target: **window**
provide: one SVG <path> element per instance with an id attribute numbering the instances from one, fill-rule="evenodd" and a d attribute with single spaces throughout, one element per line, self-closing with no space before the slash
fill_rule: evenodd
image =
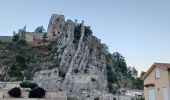
<path id="1" fill-rule="evenodd" d="M 160 78 L 160 70 L 157 68 L 155 71 L 155 78 L 158 79 Z"/>

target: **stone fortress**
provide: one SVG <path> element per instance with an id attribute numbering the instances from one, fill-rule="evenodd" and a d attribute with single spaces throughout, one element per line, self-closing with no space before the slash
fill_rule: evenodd
<path id="1" fill-rule="evenodd" d="M 62 31 L 65 29 L 61 29 L 66 25 L 63 25 L 65 24 L 60 22 L 62 22 L 66 19 L 65 18 L 64 15 L 53 14 L 51 17 L 48 27 L 47 32 L 47 39 L 45 40 L 52 41 L 59 37 L 62 33 Z M 0 41 L 3 42 L 8 42 L 12 41 L 12 39 L 14 35 L 19 35 L 19 37 L 23 39 L 29 43 L 31 43 L 41 41 L 43 40 L 43 35 L 44 37 L 45 32 L 40 33 L 36 32 L 27 32 L 26 30 L 26 26 L 24 26 L 24 28 L 18 30 L 18 32 L 17 34 L 14 30 L 13 35 L 13 36 L 0 36 Z M 75 23 L 76 25 L 80 25 L 76 22 Z M 56 24 L 56 23 L 60 23 L 62 24 Z M 70 21 L 72 20 L 67 20 Z"/>

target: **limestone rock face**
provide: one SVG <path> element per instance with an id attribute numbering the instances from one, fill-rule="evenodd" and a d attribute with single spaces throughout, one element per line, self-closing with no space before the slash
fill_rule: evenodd
<path id="1" fill-rule="evenodd" d="M 108 90 L 107 87 L 106 63 L 105 55 L 108 53 L 107 48 L 105 44 L 100 43 L 100 40 L 98 39 L 87 31 L 86 26 L 84 26 L 84 22 L 78 24 L 73 22 L 70 20 L 65 21 L 65 20 L 64 16 L 54 14 L 56 15 L 52 15 L 49 25 L 48 30 L 48 34 L 50 38 L 54 40 L 53 49 L 54 54 L 53 61 L 54 67 L 50 69 L 43 69 L 36 72 L 34 76 L 34 81 L 35 81 L 42 87 L 48 90 L 53 91 L 63 91 L 67 93 L 68 95 L 72 95 L 77 97 L 80 98 L 84 98 L 92 96 L 96 96 L 101 94 L 104 93 L 106 94 Z M 80 30 L 78 35 L 74 33 L 76 29 L 77 30 L 77 28 Z M 79 42 L 74 42 L 74 41 L 78 41 Z"/>
<path id="2" fill-rule="evenodd" d="M 53 40 L 60 36 L 64 29 L 65 24 L 65 20 L 64 16 L 59 15 L 55 14 L 54 13 L 51 17 L 50 22 L 48 28 L 49 39 L 52 40 Z"/>

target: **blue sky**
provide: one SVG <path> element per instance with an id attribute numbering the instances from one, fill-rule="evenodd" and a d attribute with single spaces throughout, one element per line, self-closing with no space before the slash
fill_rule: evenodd
<path id="1" fill-rule="evenodd" d="M 86 25 L 88 25 L 92 27 L 95 36 L 96 36 L 102 40 L 102 42 L 107 44 L 111 53 L 117 51 L 121 53 L 126 59 L 128 65 L 133 66 L 139 71 L 143 70 L 145 71 L 155 62 L 163 62 L 170 63 L 170 45 L 169 47 L 170 39 L 170 6 L 170 1 L 166 0 L 0 0 L 0 35 L 11 35 L 14 30 L 16 31 L 20 28 L 24 27 L 24 25 L 27 25 L 27 31 L 32 31 L 38 26 L 42 25 L 47 28 L 50 17 L 54 13 L 66 15 L 66 19 L 72 19 L 70 20 L 78 19 L 79 21 L 84 20 Z"/>

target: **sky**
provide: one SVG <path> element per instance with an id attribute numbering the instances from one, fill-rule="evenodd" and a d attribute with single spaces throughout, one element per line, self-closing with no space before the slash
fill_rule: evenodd
<path id="1" fill-rule="evenodd" d="M 125 58 L 128 66 L 134 67 L 139 71 L 145 71 L 155 62 L 166 63 L 170 63 L 170 45 L 169 47 L 170 39 L 170 6 L 170 1 L 166 0 L 0 0 L 0 35 L 5 36 L 12 35 L 12 32 L 24 27 L 27 24 L 27 31 L 34 31 L 36 27 L 42 25 L 47 28 L 51 14 L 60 14 L 65 15 L 66 19 L 70 19 L 74 21 L 76 18 L 80 23 L 83 19 L 85 21 L 85 25 L 91 26 L 94 35 L 98 37 L 104 43 L 108 45 L 110 53 L 117 52 L 122 54 Z"/>

